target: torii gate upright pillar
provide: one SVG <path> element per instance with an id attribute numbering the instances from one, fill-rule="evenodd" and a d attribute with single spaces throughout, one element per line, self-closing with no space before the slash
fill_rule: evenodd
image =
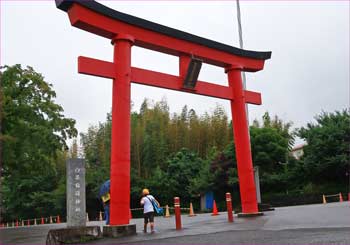
<path id="1" fill-rule="evenodd" d="M 111 184 L 110 188 L 111 196 L 116 198 L 111 198 L 110 213 L 110 225 L 118 225 L 129 224 L 130 192 L 130 120 L 131 86 L 131 47 L 134 41 L 134 39 L 129 35 L 118 34 L 112 41 L 114 48 L 114 63 L 115 77 L 113 81 L 112 122 L 111 149 L 111 163 L 110 167 L 111 171 Z"/>
<path id="2" fill-rule="evenodd" d="M 236 155 L 238 175 L 240 180 L 239 184 L 242 208 L 242 214 L 258 214 L 258 210 L 255 187 L 251 150 L 248 127 L 245 103 L 245 95 L 242 84 L 241 70 L 235 67 L 226 69 L 228 76 L 229 87 L 232 89 L 233 99 L 230 100 L 231 105 L 232 121 L 233 126 Z"/>

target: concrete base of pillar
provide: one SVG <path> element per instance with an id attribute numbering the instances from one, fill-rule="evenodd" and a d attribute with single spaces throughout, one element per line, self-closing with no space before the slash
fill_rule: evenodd
<path id="1" fill-rule="evenodd" d="M 239 213 L 237 214 L 238 218 L 245 218 L 252 217 L 261 216 L 265 214 L 262 212 L 258 212 L 256 213 Z"/>
<path id="2" fill-rule="evenodd" d="M 127 224 L 129 225 L 108 226 L 104 226 L 103 229 L 103 236 L 106 237 L 114 237 L 112 238 L 121 237 L 135 235 L 136 235 L 136 224 Z"/>
<path id="3" fill-rule="evenodd" d="M 54 229 L 49 231 L 46 239 L 46 244 L 49 245 L 67 244 L 72 243 L 85 243 L 102 237 L 100 227 L 98 226 L 89 226 L 83 227 L 73 227 L 58 229 Z"/>

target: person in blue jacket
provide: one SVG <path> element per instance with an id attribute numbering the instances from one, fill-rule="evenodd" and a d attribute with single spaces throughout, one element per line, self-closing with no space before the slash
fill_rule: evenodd
<path id="1" fill-rule="evenodd" d="M 104 218 L 106 222 L 106 225 L 109 225 L 110 223 L 110 180 L 108 180 L 101 186 L 99 194 L 103 204 L 104 210 Z"/>

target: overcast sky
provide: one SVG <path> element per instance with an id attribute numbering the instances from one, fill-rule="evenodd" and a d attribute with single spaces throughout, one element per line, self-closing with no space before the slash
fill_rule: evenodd
<path id="1" fill-rule="evenodd" d="M 241 1 L 241 9 L 244 45 L 245 49 L 261 51 L 272 51 L 272 58 L 266 61 L 264 70 L 259 72 L 247 75 L 247 89 L 262 93 L 263 104 L 259 106 L 249 105 L 250 121 L 263 115 L 265 111 L 276 114 L 284 120 L 294 122 L 294 127 L 300 127 L 313 120 L 314 116 L 322 111 L 331 112 L 349 107 L 349 1 L 299 1 L 295 2 L 281 1 Z M 32 66 L 38 72 L 42 73 L 47 81 L 52 83 L 57 95 L 56 102 L 63 106 L 66 116 L 76 119 L 79 132 L 86 132 L 88 126 L 105 121 L 106 113 L 110 111 L 112 98 L 112 80 L 77 74 L 77 57 L 81 55 L 104 60 L 112 61 L 113 48 L 109 40 L 70 26 L 67 14 L 57 9 L 53 1 L 1 1 L 1 65 L 19 64 Z M 143 1 L 103 1 L 102 3 L 117 10 L 197 35 L 238 47 L 239 40 L 237 28 L 236 5 L 235 1 L 189 1 L 169 2 L 157 1 L 153 2 Z M 231 119 L 229 101 L 139 85 L 132 85 L 132 100 L 134 104 L 133 110 L 138 110 L 145 97 L 158 102 L 164 96 L 169 104 L 171 112 L 179 112 L 185 103 L 199 114 L 212 111 L 217 103 L 223 105 Z M 133 66 L 174 74 L 178 72 L 178 58 L 138 48 L 133 46 L 132 62 Z M 215 81 L 219 84 L 227 85 L 227 79 L 222 69 L 207 65 L 201 69 L 200 80 Z"/>

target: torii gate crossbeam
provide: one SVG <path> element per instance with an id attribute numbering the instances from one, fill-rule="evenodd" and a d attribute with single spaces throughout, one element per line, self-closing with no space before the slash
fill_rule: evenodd
<path id="1" fill-rule="evenodd" d="M 261 105 L 261 94 L 244 90 L 242 86 L 241 71 L 255 72 L 263 69 L 264 62 L 271 57 L 271 52 L 260 52 L 243 50 L 148 21 L 116 11 L 94 1 L 64 0 L 55 0 L 58 8 L 67 12 L 72 25 L 79 28 L 111 40 L 114 47 L 114 61 L 110 62 L 84 57 L 78 57 L 78 69 L 79 73 L 98 76 L 113 79 L 112 126 L 111 153 L 111 184 L 110 225 L 122 225 L 129 224 L 130 193 L 130 94 L 131 82 L 174 90 L 230 100 L 234 132 L 238 173 L 243 214 L 253 214 L 258 213 L 248 128 L 246 118 L 245 103 Z M 139 68 L 131 67 L 131 49 L 133 45 L 172 55 L 179 56 L 179 75 L 177 76 Z M 184 87 L 184 80 L 193 57 L 203 62 L 224 68 L 228 76 L 229 86 L 223 86 L 201 81 L 195 81 L 193 88 Z"/>

